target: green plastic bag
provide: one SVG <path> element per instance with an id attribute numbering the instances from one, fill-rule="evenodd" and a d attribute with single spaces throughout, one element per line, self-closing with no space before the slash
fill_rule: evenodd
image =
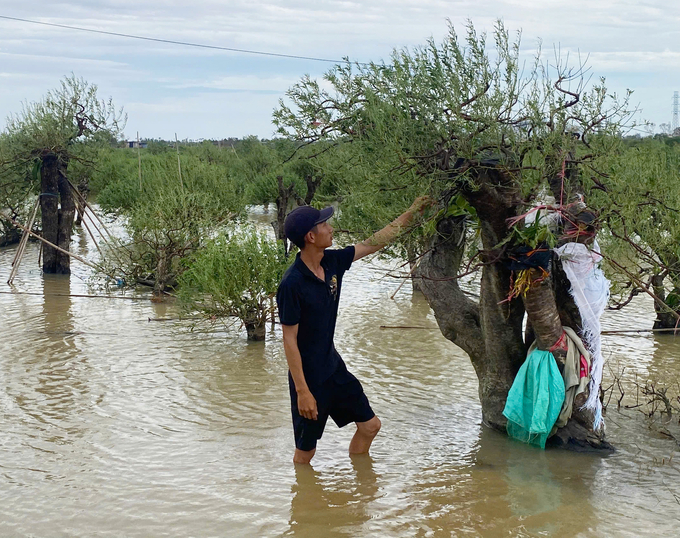
<path id="1" fill-rule="evenodd" d="M 564 382 L 552 353 L 548 351 L 534 349 L 529 355 L 521 367 L 509 392 L 503 414 L 508 420 L 507 431 L 509 436 L 526 443 L 535 445 L 544 449 L 546 441 L 559 415 L 565 396 Z"/>

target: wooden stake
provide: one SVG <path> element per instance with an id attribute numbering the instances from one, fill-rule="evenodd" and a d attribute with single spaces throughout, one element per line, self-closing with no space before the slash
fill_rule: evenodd
<path id="1" fill-rule="evenodd" d="M 19 257 L 22 250 L 25 242 L 28 238 L 28 235 L 24 232 L 22 236 L 21 240 L 11 264 L 13 267 Z M 38 196 L 32 212 L 31 217 L 29 217 L 29 221 L 33 219 L 34 214 L 37 210 L 37 208 L 40 202 L 40 197 Z"/>
<path id="2" fill-rule="evenodd" d="M 139 188 L 141 194 L 142 188 L 142 181 L 141 160 L 141 149 L 139 136 L 139 132 L 137 130 L 137 141 L 138 157 L 138 161 L 139 183 Z"/>
<path id="3" fill-rule="evenodd" d="M 177 133 L 175 133 L 176 141 L 176 149 L 177 153 L 178 167 L 179 179 L 182 192 L 183 193 L 184 193 L 184 189 L 181 170 L 181 165 L 179 149 L 178 142 Z"/>
<path id="4" fill-rule="evenodd" d="M 27 245 L 29 235 L 25 229 L 18 250 L 12 263 L 12 268 L 7 283 L 11 285 L 17 273 Z M 32 228 L 36 216 L 40 201 L 40 196 L 38 196 L 32 213 L 28 222 L 28 229 Z"/>
<path id="5" fill-rule="evenodd" d="M 631 333 L 660 333 L 667 332 L 680 333 L 680 328 L 661 328 L 659 329 L 635 329 L 617 330 L 601 331 L 601 335 L 609 335 Z"/>
<path id="6" fill-rule="evenodd" d="M 401 288 L 405 283 L 407 279 L 410 279 L 417 268 L 419 264 L 419 259 L 414 265 L 412 269 L 409 272 L 408 276 L 403 280 L 390 298 L 391 299 L 393 300 L 396 295 L 400 290 Z"/>
<path id="7" fill-rule="evenodd" d="M 100 267 L 75 254 L 65 250 L 50 242 L 37 234 L 34 233 L 27 228 L 23 226 L 7 215 L 4 216 L 18 227 L 37 239 L 43 243 L 48 245 L 60 252 L 69 256 L 81 262 L 82 263 L 106 274 L 104 270 Z"/>
<path id="8" fill-rule="evenodd" d="M 91 213 L 95 217 L 102 227 L 110 239 L 114 244 L 116 240 L 110 232 L 106 226 L 87 201 L 72 183 L 69 181 L 70 186 L 87 209 L 89 209 Z M 102 237 L 105 241 L 104 235 L 100 232 L 95 223 L 91 217 L 91 221 L 95 226 L 95 227 Z"/>

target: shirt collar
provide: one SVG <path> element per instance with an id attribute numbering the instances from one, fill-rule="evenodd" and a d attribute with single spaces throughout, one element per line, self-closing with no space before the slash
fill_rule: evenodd
<path id="1" fill-rule="evenodd" d="M 302 275 L 312 279 L 316 281 L 320 280 L 307 266 L 301 259 L 299 251 L 296 255 L 296 258 L 294 264 L 297 269 Z M 325 254 L 320 263 L 320 264 L 324 269 L 326 273 L 328 268 L 326 263 L 326 259 Z"/>

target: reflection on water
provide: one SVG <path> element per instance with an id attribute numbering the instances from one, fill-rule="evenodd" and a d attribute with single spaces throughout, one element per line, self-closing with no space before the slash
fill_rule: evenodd
<path id="1" fill-rule="evenodd" d="M 619 451 L 608 459 L 524 446 L 481 426 L 476 377 L 468 359 L 434 330 L 385 330 L 379 326 L 437 326 L 423 297 L 404 288 L 391 300 L 399 282 L 385 277 L 379 262 L 358 264 L 347 274 L 335 344 L 361 382 L 384 425 L 369 456 L 349 458 L 346 451 L 354 428 L 337 429 L 330 423 L 311 467 L 294 467 L 285 361 L 278 328 L 269 333 L 267 343 L 249 344 L 237 326 L 208 331 L 190 328 L 186 322 L 148 320 L 176 316 L 174 304 L 152 304 L 145 292 L 128 293 L 129 299 L 96 299 L 76 297 L 86 293 L 87 268 L 75 263 L 72 277 L 43 277 L 37 267 L 38 248 L 31 242 L 14 289 L 39 295 L 0 293 L 0 393 L 2 437 L 0 443 L 0 536 L 363 536 L 395 537 L 430 536 L 674 536 L 680 511 L 678 469 L 673 456 L 677 446 L 672 440 L 650 434 L 643 414 L 635 410 L 618 413 L 613 405 L 607 417 L 608 435 Z M 666 334 L 605 337 L 604 350 L 610 365 L 626 366 L 625 374 L 664 380 L 680 378 L 680 339 Z M 637 328 L 649 325 L 651 305 L 640 300 L 630 313 L 606 313 L 605 329 Z M 14 249 L 0 250 L 0 282 L 6 280 Z M 97 251 L 82 236 L 74 245 L 95 255 Z"/>
<path id="2" fill-rule="evenodd" d="M 295 465 L 296 480 L 291 489 L 292 493 L 289 528 L 283 535 L 300 538 L 325 536 L 323 537 L 362 535 L 368 534 L 359 530 L 371 520 L 371 504 L 379 495 L 379 481 L 381 477 L 375 472 L 373 459 L 368 455 L 351 456 L 351 469 L 344 468 L 340 471 L 342 475 L 324 474 L 307 465 Z"/>

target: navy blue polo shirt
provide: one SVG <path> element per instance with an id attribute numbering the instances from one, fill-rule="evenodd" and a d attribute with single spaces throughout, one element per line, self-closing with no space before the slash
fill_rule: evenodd
<path id="1" fill-rule="evenodd" d="M 297 343 L 301 356 L 304 375 L 310 390 L 319 386 L 333 374 L 342 361 L 333 344 L 333 340 L 343 275 L 351 266 L 355 252 L 354 245 L 340 250 L 325 250 L 321 263 L 325 273 L 325 281 L 321 280 L 307 267 L 298 254 L 295 261 L 284 274 L 277 292 L 277 300 L 280 321 L 284 325 L 298 325 Z"/>

